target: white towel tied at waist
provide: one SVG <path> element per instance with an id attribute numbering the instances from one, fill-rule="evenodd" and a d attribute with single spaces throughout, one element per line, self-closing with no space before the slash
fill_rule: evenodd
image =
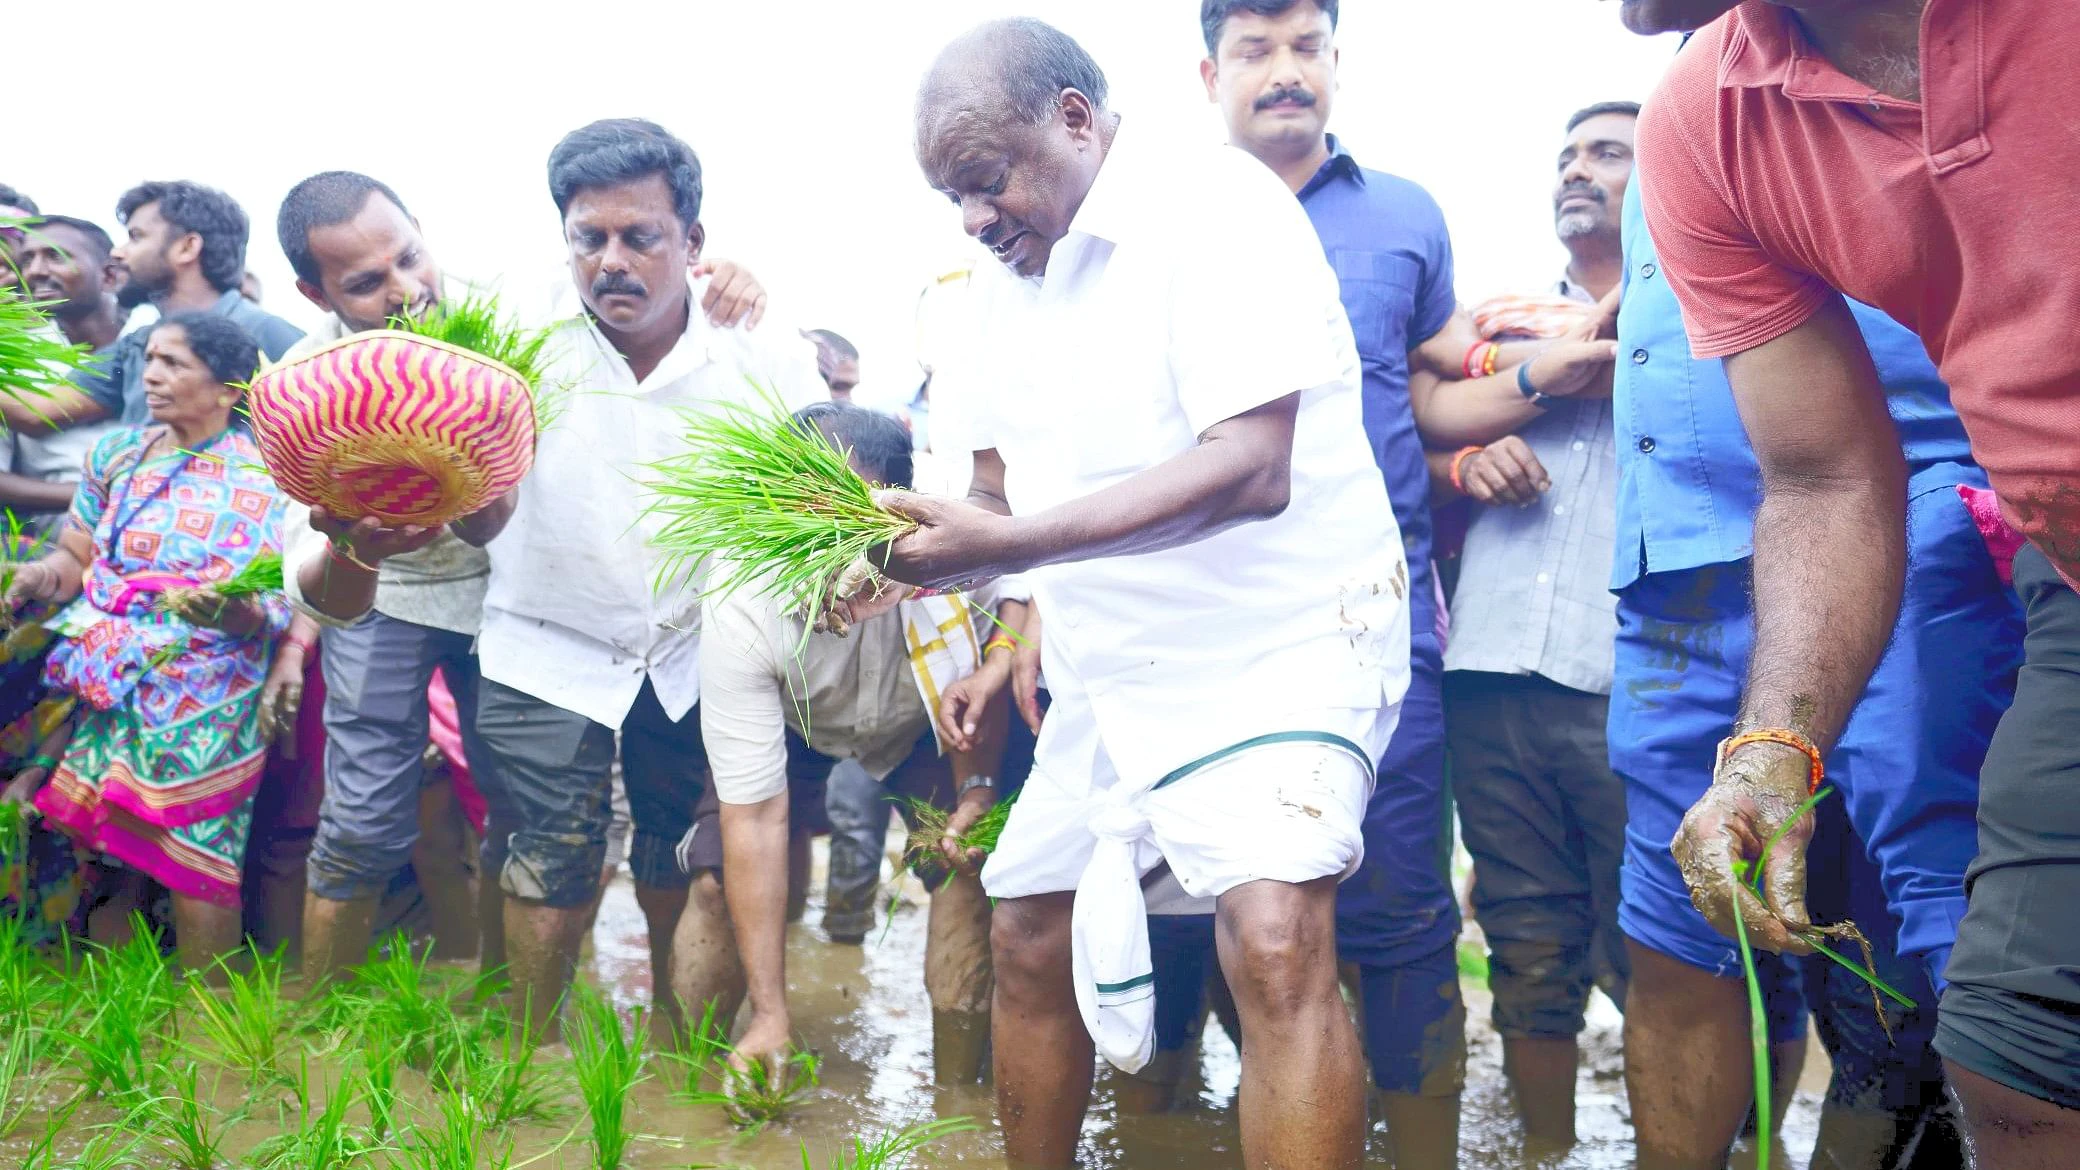
<path id="1" fill-rule="evenodd" d="M 1248 881 L 1269 880 L 1297 883 L 1354 872 L 1363 854 L 1360 826 L 1374 776 L 1369 751 L 1339 734 L 1296 730 L 1260 736 L 1216 752 L 1141 788 L 1116 783 L 1083 799 L 1081 819 L 1095 844 L 1076 885 L 1072 911 L 1072 968 L 1079 1011 L 1100 1055 L 1124 1072 L 1139 1072 L 1154 1055 L 1154 981 L 1147 925 L 1148 907 L 1140 876 L 1162 857 L 1190 896 L 1210 899 Z M 1164 825 L 1159 843 L 1151 817 Z"/>
<path id="2" fill-rule="evenodd" d="M 1100 1055 L 1125 1072 L 1138 1072 L 1152 1058 L 1154 1045 L 1154 983 L 1145 898 L 1140 886 L 1136 847 L 1150 836 L 1151 825 L 1141 806 L 1150 794 L 1145 790 L 1126 795 L 1115 788 L 1094 795 L 1088 824 L 1096 839 L 1095 849 L 1078 883 L 1072 909 L 1072 966 L 1079 1011 Z"/>

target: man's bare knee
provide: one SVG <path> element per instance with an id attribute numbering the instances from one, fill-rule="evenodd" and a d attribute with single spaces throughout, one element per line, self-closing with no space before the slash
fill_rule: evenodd
<path id="1" fill-rule="evenodd" d="M 1258 883 L 1248 896 L 1223 905 L 1219 931 L 1223 969 L 1241 1013 L 1275 1019 L 1292 1017 L 1335 989 L 1333 927 L 1312 898 L 1307 887 L 1282 886 L 1274 883 Z"/>
<path id="2" fill-rule="evenodd" d="M 998 905 L 991 921 L 991 952 L 999 993 L 1032 999 L 1072 999 L 1067 904 L 1056 906 L 1040 899 L 1008 899 Z"/>

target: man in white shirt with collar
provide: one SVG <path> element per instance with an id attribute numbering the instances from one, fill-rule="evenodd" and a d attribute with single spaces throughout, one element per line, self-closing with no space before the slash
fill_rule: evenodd
<path id="1" fill-rule="evenodd" d="M 922 525 L 889 549 L 890 576 L 931 587 L 1022 573 L 1048 623 L 1041 648 L 1052 699 L 1032 775 L 982 878 L 994 898 L 996 1080 L 1010 1163 L 1029 1167 L 1071 1167 L 1089 1094 L 1093 1046 L 1129 1072 L 1148 1061 L 1154 1036 L 1143 878 L 1217 908 L 1219 951 L 1246 1033 L 1241 1104 L 1246 1165 L 1353 1169 L 1362 1161 L 1366 1111 L 1357 1037 L 1335 982 L 1335 887 L 1362 859 L 1361 818 L 1408 679 L 1407 565 L 1385 491 L 1362 435 L 1359 360 L 1335 279 L 1303 210 L 1262 164 L 1226 147 L 1173 147 L 1106 110 L 1104 74 L 1075 41 L 1037 20 L 987 24 L 944 51 L 920 91 L 916 143 L 928 181 L 961 208 L 965 228 L 1004 263 L 976 280 L 984 343 L 971 370 L 945 372 L 962 389 L 976 473 L 967 504 L 893 492 L 884 499 Z M 980 788 L 962 798 L 961 824 L 989 799 Z"/>
<path id="2" fill-rule="evenodd" d="M 647 542 L 657 525 L 645 515 L 645 467 L 681 450 L 685 412 L 776 395 L 790 410 L 826 396 L 810 346 L 788 330 L 717 329 L 696 310 L 687 272 L 703 243 L 700 163 L 687 145 L 647 120 L 612 118 L 571 132 L 549 156 L 550 187 L 562 216 L 574 283 L 564 291 L 546 379 L 571 385 L 567 408 L 540 436 L 534 469 L 518 489 L 512 517 L 488 547 L 491 570 L 478 649 L 482 675 L 477 732 L 492 754 L 494 781 L 485 791 L 495 821 L 513 825 L 509 840 L 487 839 L 484 873 L 501 875 L 509 975 L 535 1026 L 548 1032 L 569 980 L 603 867 L 617 729 L 634 832 L 629 860 L 650 934 L 654 988 L 671 988 L 670 943 L 690 887 L 674 850 L 692 823 L 706 768 L 697 713 L 699 600 L 693 582 L 659 583 L 660 557 Z M 659 1012 L 676 1025 L 678 1005 L 661 992 Z"/>

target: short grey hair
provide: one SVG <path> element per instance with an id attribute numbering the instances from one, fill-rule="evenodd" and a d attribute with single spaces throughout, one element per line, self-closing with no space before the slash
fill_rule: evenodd
<path id="1" fill-rule="evenodd" d="M 923 97 L 931 98 L 947 84 L 947 74 L 956 63 L 970 65 L 978 61 L 989 64 L 988 76 L 996 82 L 1011 112 L 1028 125 L 1048 121 L 1060 110 L 1062 93 L 1071 88 L 1085 95 L 1096 108 L 1105 110 L 1109 91 L 1105 75 L 1094 59 L 1076 40 L 1053 26 L 1035 18 L 1012 18 L 988 22 L 963 35 L 944 51 L 925 82 Z"/>

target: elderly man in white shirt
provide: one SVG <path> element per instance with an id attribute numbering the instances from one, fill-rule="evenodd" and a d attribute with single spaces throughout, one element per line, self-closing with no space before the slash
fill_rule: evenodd
<path id="1" fill-rule="evenodd" d="M 512 516 L 489 546 L 491 571 L 478 650 L 483 676 L 477 731 L 493 757 L 495 781 L 485 794 L 496 822 L 512 825 L 510 838 L 487 840 L 485 873 L 498 872 L 505 894 L 505 942 L 512 985 L 539 1030 L 553 1031 L 555 1009 L 568 985 L 605 858 L 616 734 L 633 823 L 630 864 L 646 920 L 661 1018 L 679 1022 L 671 988 L 671 939 L 690 889 L 674 850 L 690 826 L 706 769 L 697 714 L 699 600 L 692 582 L 661 582 L 642 485 L 645 468 L 680 449 L 684 413 L 775 395 L 791 409 L 825 397 L 811 347 L 789 332 L 715 329 L 695 310 L 687 268 L 702 246 L 699 163 L 690 148 L 651 122 L 615 118 L 566 135 L 550 156 L 550 189 L 563 218 L 573 282 L 563 298 L 548 378 L 574 386 L 564 413 L 540 437 L 535 468 L 517 490 Z M 693 895 L 720 900 L 719 890 L 696 887 Z"/>
<path id="2" fill-rule="evenodd" d="M 965 226 L 1005 267 L 978 279 L 985 347 L 962 377 L 976 470 L 968 504 L 896 493 L 885 501 L 922 525 L 887 550 L 891 577 L 932 587 L 1023 573 L 1047 622 L 1041 650 L 1053 700 L 1030 779 L 982 879 L 994 898 L 996 1081 L 1010 1162 L 1033 1167 L 1072 1166 L 1090 1082 L 1092 1045 L 1128 1071 L 1149 1059 L 1154 1019 L 1142 879 L 1163 864 L 1184 896 L 1217 904 L 1219 952 L 1243 1022 L 1242 1142 L 1247 1166 L 1350 1168 L 1362 1161 L 1366 1110 L 1356 1034 L 1335 982 L 1335 885 L 1362 860 L 1361 817 L 1408 680 L 1407 570 L 1388 500 L 1362 435 L 1359 361 L 1336 281 L 1304 212 L 1262 164 L 1226 147 L 1173 147 L 1106 109 L 1104 74 L 1074 40 L 1035 20 L 989 23 L 944 51 L 920 91 L 916 147 L 929 182 L 960 208 Z M 958 814 L 969 819 L 988 797 L 971 792 Z"/>
<path id="3" fill-rule="evenodd" d="M 889 801 L 918 800 L 951 811 L 960 792 L 997 788 L 1005 737 L 1005 705 L 999 700 L 935 728 L 933 715 L 997 640 L 985 610 L 990 596 L 914 595 L 909 587 L 886 583 L 850 604 L 849 630 L 809 632 L 797 604 L 743 590 L 709 599 L 703 624 L 701 720 L 713 782 L 684 853 L 695 873 L 722 870 L 730 927 L 697 921 L 707 907 L 693 906 L 682 919 L 675 969 L 682 1004 L 714 1003 L 725 1031 L 745 990 L 751 1015 L 735 1047 L 742 1062 L 784 1056 L 793 1036 L 785 964 L 790 838 L 820 814 L 826 780 L 840 759 L 860 763 L 885 821 Z M 990 989 L 987 901 L 976 878 L 935 866 L 923 976 L 933 1010 L 934 1068 L 941 1083 L 973 1082 L 981 1071 Z M 835 401 L 798 412 L 848 452 L 855 469 L 872 482 L 908 488 L 912 481 L 908 432 L 895 418 Z M 744 979 L 694 984 L 690 976 L 724 964 L 694 961 L 693 948 L 732 936 Z M 898 809 L 914 830 L 917 820 L 906 801 Z"/>

